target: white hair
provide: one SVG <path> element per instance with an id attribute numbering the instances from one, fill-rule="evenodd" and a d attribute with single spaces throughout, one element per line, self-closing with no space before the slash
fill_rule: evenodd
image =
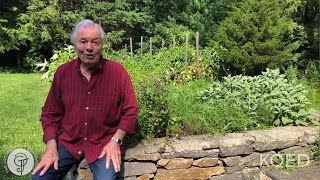
<path id="1" fill-rule="evenodd" d="M 70 39 L 72 44 L 75 45 L 76 43 L 76 39 L 78 35 L 79 30 L 81 27 L 92 26 L 97 26 L 99 28 L 100 32 L 100 37 L 104 42 L 105 36 L 106 36 L 104 31 L 100 25 L 96 23 L 91 20 L 87 19 L 83 19 L 85 20 L 82 20 L 78 22 L 73 30 L 72 34 Z"/>

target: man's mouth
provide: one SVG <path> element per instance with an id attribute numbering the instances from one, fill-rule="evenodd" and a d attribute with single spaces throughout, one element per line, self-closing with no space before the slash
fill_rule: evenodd
<path id="1" fill-rule="evenodd" d="M 85 54 L 85 57 L 89 59 L 92 59 L 94 56 L 94 54 Z"/>

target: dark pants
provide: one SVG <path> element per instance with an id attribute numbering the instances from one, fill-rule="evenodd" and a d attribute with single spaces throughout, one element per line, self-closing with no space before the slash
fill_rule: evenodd
<path id="1" fill-rule="evenodd" d="M 58 170 L 54 169 L 53 165 L 51 166 L 43 176 L 39 176 L 39 175 L 42 170 L 41 168 L 36 174 L 32 176 L 32 180 L 62 180 L 73 166 L 74 164 L 78 164 L 79 162 L 74 158 L 72 156 L 68 150 L 63 146 L 62 145 L 58 145 L 58 151 L 59 157 Z M 114 169 L 113 163 L 111 161 L 110 165 L 110 169 L 106 169 L 106 159 L 107 158 L 103 157 L 90 164 L 89 165 L 90 168 L 93 174 L 94 180 L 115 180 L 117 176 L 117 174 Z"/>

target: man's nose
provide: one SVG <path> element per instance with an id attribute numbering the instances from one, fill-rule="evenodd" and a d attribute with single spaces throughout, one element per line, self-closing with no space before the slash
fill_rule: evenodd
<path id="1" fill-rule="evenodd" d="M 92 51 L 93 49 L 93 43 L 89 42 L 86 44 L 86 50 L 88 51 Z"/>

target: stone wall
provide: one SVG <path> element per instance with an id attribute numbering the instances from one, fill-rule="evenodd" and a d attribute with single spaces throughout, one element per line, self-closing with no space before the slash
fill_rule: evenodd
<path id="1" fill-rule="evenodd" d="M 280 156 L 280 153 L 293 154 L 299 155 L 299 160 L 305 160 L 312 159 L 308 150 L 308 145 L 315 143 L 318 127 L 297 127 L 289 126 L 287 127 L 280 127 L 264 130 L 251 131 L 243 133 L 234 133 L 221 136 L 200 135 L 177 138 L 164 138 L 148 140 L 144 140 L 138 143 L 133 143 L 129 145 L 124 158 L 124 162 L 120 175 L 120 179 L 133 180 L 133 179 L 144 180 L 150 179 L 165 180 L 169 180 L 208 179 L 212 180 L 219 179 L 251 179 L 258 174 L 263 167 L 272 165 L 275 158 Z M 80 176 L 84 179 L 91 179 L 85 175 L 80 173 Z"/>

